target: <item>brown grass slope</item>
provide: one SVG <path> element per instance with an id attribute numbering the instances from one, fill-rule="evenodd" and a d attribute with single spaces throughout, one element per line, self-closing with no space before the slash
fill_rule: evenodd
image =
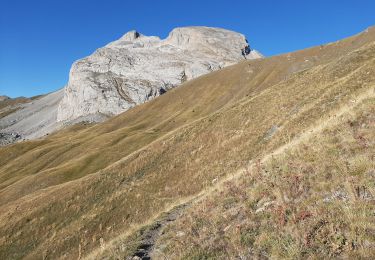
<path id="1" fill-rule="evenodd" d="M 319 259 L 345 257 L 349 259 L 374 259 L 375 251 L 374 221 L 375 201 L 375 94 L 372 90 L 368 97 L 355 104 L 351 104 L 336 118 L 328 120 L 328 124 L 318 130 L 312 129 L 313 133 L 300 140 L 281 153 L 255 163 L 241 172 L 236 179 L 226 181 L 203 200 L 196 203 L 179 219 L 163 230 L 163 235 L 159 237 L 153 256 L 160 259 L 225 259 L 234 258 L 245 259 L 262 258 L 291 259 L 314 258 Z"/>
<path id="2" fill-rule="evenodd" d="M 334 116 L 337 111 L 357 97 L 375 86 L 375 29 L 363 33 L 339 42 L 262 60 L 247 61 L 189 82 L 155 100 L 135 108 L 102 124 L 90 126 L 76 126 L 57 133 L 45 139 L 12 145 L 0 149 L 0 258 L 47 258 L 84 256 L 101 247 L 108 247 L 108 242 L 117 237 L 121 237 L 148 222 L 170 207 L 209 188 L 216 179 L 220 180 L 248 165 L 250 161 L 268 154 L 279 147 L 289 143 L 325 117 Z M 127 245 L 123 244 L 117 255 L 128 250 Z"/>

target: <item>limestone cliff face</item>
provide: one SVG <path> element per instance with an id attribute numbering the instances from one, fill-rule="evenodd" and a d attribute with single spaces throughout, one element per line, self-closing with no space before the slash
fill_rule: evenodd
<path id="1" fill-rule="evenodd" d="M 136 31 L 130 31 L 118 40 L 111 43 L 97 50 L 93 54 L 74 63 L 70 72 L 69 83 L 65 88 L 63 98 L 59 105 L 57 115 L 57 121 L 93 120 L 99 121 L 107 117 L 121 113 L 138 104 L 143 103 L 188 80 L 235 63 L 243 59 L 251 59 L 263 57 L 258 52 L 251 50 L 244 36 L 238 33 L 220 28 L 198 27 L 185 27 L 172 30 L 167 38 L 162 41 L 159 37 L 143 35 Z"/>

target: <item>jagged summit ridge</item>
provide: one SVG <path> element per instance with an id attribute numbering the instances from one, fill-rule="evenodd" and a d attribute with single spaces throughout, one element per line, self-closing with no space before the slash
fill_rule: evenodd
<path id="1" fill-rule="evenodd" d="M 142 36 L 139 32 L 135 30 L 132 30 L 128 32 L 119 40 L 124 41 L 133 41 L 138 38 Z"/>
<path id="2" fill-rule="evenodd" d="M 99 49 L 89 56 L 74 63 L 70 72 L 69 82 L 65 89 L 63 98 L 58 108 L 57 121 L 70 121 L 82 119 L 99 120 L 125 111 L 138 104 L 143 103 L 188 80 L 235 63 L 243 59 L 250 59 L 262 57 L 258 52 L 252 51 L 244 35 L 239 33 L 219 28 L 195 26 L 177 28 L 173 29 L 165 40 L 155 36 L 146 36 L 135 30 L 129 31 L 119 39 Z"/>

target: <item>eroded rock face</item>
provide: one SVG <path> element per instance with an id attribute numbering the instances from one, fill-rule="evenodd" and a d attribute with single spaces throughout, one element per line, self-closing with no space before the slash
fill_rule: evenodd
<path id="1" fill-rule="evenodd" d="M 118 40 L 111 43 L 99 49 L 89 56 L 74 63 L 70 72 L 69 82 L 65 89 L 63 98 L 58 107 L 57 121 L 90 120 L 97 121 L 109 116 L 115 115 L 125 111 L 134 106 L 143 103 L 188 80 L 235 63 L 243 59 L 261 58 L 263 56 L 255 51 L 251 50 L 244 36 L 235 32 L 217 28 L 200 27 L 175 28 L 166 39 L 162 40 L 158 37 L 152 36 L 145 36 L 135 31 L 130 31 Z"/>
<path id="2" fill-rule="evenodd" d="M 4 95 L 0 96 L 0 102 L 3 101 L 10 99 L 8 96 L 2 96 Z"/>

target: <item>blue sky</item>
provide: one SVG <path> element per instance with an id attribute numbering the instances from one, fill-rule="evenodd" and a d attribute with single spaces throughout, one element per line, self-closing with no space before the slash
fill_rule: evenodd
<path id="1" fill-rule="evenodd" d="M 90 54 L 96 49 L 118 38 L 129 30 L 135 29 L 144 34 L 166 37 L 170 30 L 178 26 L 200 25 L 221 27 L 237 31 L 246 35 L 251 46 L 268 56 L 304 48 L 340 39 L 357 33 L 372 25 L 375 25 L 375 0 L 320 0 L 308 1 L 286 0 L 232 1 L 190 0 L 186 1 L 170 0 L 161 1 L 134 0 L 130 1 L 110 0 L 101 1 L 71 0 L 0 0 L 0 95 L 17 96 L 31 96 L 49 92 L 63 87 L 67 82 L 71 64 L 76 60 Z"/>

